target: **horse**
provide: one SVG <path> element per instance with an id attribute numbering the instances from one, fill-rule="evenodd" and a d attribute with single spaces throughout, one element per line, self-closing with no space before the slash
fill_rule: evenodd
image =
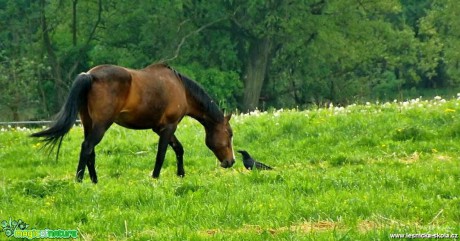
<path id="1" fill-rule="evenodd" d="M 220 162 L 220 167 L 229 168 L 235 163 L 235 157 L 233 149 L 233 132 L 229 122 L 232 114 L 225 115 L 202 87 L 196 82 L 178 72 L 166 64 L 156 63 L 139 70 L 113 65 L 99 65 L 84 73 L 79 74 L 75 79 L 65 102 L 56 116 L 52 125 L 46 129 L 30 135 L 39 139 L 52 149 L 58 144 L 56 160 L 64 137 L 75 123 L 79 114 L 84 131 L 84 139 L 81 145 L 80 155 L 76 173 L 76 182 L 82 182 L 84 175 L 85 167 L 87 167 L 91 181 L 96 184 L 98 180 L 95 168 L 95 148 L 111 125 L 115 123 L 126 128 L 139 130 L 150 129 L 160 136 L 152 178 L 159 178 L 168 145 L 175 151 L 177 165 L 177 175 L 181 177 L 185 175 L 183 164 L 184 149 L 181 143 L 175 135 L 176 128 L 184 116 L 189 116 L 197 120 L 205 128 L 205 144 L 214 154 Z"/>

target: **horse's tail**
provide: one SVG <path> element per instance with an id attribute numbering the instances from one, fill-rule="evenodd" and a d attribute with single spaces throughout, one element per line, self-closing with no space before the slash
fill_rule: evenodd
<path id="1" fill-rule="evenodd" d="M 72 127 L 76 121 L 80 108 L 87 104 L 87 94 L 91 87 L 92 81 L 92 75 L 87 73 L 83 73 L 78 75 L 74 81 L 69 94 L 65 103 L 61 108 L 61 109 L 56 116 L 53 124 L 49 128 L 39 132 L 31 134 L 31 137 L 36 137 L 41 138 L 41 141 L 45 142 L 45 147 L 49 147 L 51 152 L 54 149 L 55 145 L 59 143 L 56 156 L 56 161 L 58 157 L 61 144 L 64 137 L 69 131 Z"/>

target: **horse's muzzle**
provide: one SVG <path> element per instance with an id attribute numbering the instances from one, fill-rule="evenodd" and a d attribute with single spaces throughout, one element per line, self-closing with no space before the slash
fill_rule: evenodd
<path id="1" fill-rule="evenodd" d="M 226 168 L 232 167 L 234 165 L 235 161 L 234 159 L 230 160 L 225 160 L 221 162 L 221 167 Z"/>

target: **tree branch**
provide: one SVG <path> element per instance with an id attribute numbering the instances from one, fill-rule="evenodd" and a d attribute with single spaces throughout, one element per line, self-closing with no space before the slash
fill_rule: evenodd
<path id="1" fill-rule="evenodd" d="M 98 8 L 97 19 L 95 25 L 94 25 L 90 34 L 86 42 L 85 47 L 89 45 L 90 41 L 93 40 L 96 30 L 98 26 L 101 21 L 102 9 L 102 0 L 98 0 Z"/>
<path id="2" fill-rule="evenodd" d="M 101 21 L 102 9 L 102 0 L 98 0 L 98 7 L 97 18 L 95 23 L 85 43 L 82 47 L 80 52 L 85 52 L 88 47 L 89 47 L 90 43 L 94 38 L 96 31 L 97 28 Z M 75 71 L 80 63 L 82 58 L 82 54 L 80 54 L 77 59 L 72 66 L 68 72 L 68 79 L 71 79 L 74 74 Z"/>
<path id="3" fill-rule="evenodd" d="M 206 24 L 197 29 L 196 30 L 189 33 L 183 37 L 176 48 L 175 53 L 174 51 L 174 56 L 165 60 L 159 62 L 166 62 L 171 61 L 175 59 L 179 56 L 179 53 L 183 45 L 188 38 L 195 34 L 197 34 L 203 30 L 215 24 L 229 18 L 226 16 L 221 18 L 220 18 Z"/>

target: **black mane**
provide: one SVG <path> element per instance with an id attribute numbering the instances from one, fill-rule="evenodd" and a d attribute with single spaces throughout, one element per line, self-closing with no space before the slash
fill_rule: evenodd
<path id="1" fill-rule="evenodd" d="M 200 105 L 207 114 L 214 122 L 219 123 L 223 121 L 224 117 L 223 113 L 215 102 L 201 86 L 196 82 L 181 74 L 174 70 L 173 70 L 183 82 L 185 87 L 188 91 L 195 99 Z"/>

